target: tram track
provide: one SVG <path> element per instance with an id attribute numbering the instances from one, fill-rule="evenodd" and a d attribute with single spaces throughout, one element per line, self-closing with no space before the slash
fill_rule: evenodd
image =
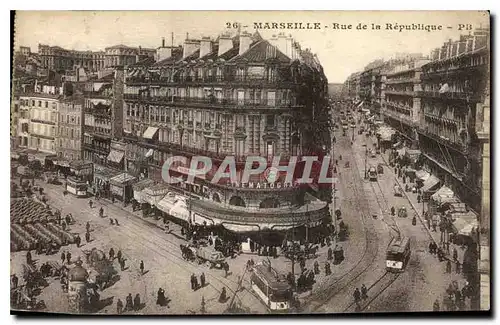
<path id="1" fill-rule="evenodd" d="M 356 206 L 358 207 L 357 211 L 360 213 L 365 235 L 365 248 L 360 259 L 352 268 L 337 279 L 327 288 L 320 292 L 315 294 L 313 298 L 308 301 L 307 307 L 304 311 L 318 312 L 319 309 L 323 307 L 367 271 L 375 262 L 379 250 L 378 243 L 379 239 L 377 233 L 370 224 L 372 222 L 370 211 L 367 200 L 358 200 Z M 363 180 L 360 176 L 360 172 L 355 155 L 351 150 L 347 150 L 350 160 L 354 162 L 352 174 L 353 186 L 350 188 L 353 192 L 355 198 L 360 198 L 365 197 L 363 188 L 358 185 L 363 184 Z"/>
<path id="2" fill-rule="evenodd" d="M 116 228 L 112 228 L 113 231 L 122 236 L 128 237 L 129 241 L 135 245 L 139 244 L 143 248 L 152 252 L 157 256 L 163 257 L 182 269 L 184 269 L 189 265 L 189 273 L 198 272 L 201 270 L 193 264 L 195 263 L 184 260 L 181 255 L 173 253 L 180 249 L 178 244 L 160 235 L 155 231 L 150 231 L 149 236 L 146 236 L 137 229 L 129 224 L 123 223 Z M 222 278 L 209 269 L 203 271 L 214 280 L 223 286 L 233 295 L 238 294 L 230 287 L 230 283 L 237 285 L 239 282 L 226 278 Z M 99 203 L 110 210 L 118 210 L 120 209 L 111 204 L 106 202 L 100 201 Z M 93 209 L 85 208 L 81 212 L 100 218 Z M 145 226 L 141 223 L 130 216 L 124 216 L 136 226 Z M 220 293 L 222 291 L 216 287 L 209 281 L 208 285 L 213 288 L 216 292 Z M 165 246 L 160 246 L 168 249 L 159 250 L 157 248 L 161 242 L 165 243 L 169 243 Z M 251 291 L 244 287 L 242 288 L 248 293 Z M 240 295 L 237 300 L 242 304 Z M 109 240 L 116 245 L 119 246 L 115 241 Z M 124 256 L 129 256 L 125 252 Z"/>

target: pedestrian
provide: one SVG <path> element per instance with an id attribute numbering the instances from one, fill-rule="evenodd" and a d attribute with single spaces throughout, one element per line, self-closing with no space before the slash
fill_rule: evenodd
<path id="1" fill-rule="evenodd" d="M 117 258 L 119 262 L 121 261 L 122 257 L 122 253 L 120 249 L 119 249 L 117 253 Z"/>
<path id="2" fill-rule="evenodd" d="M 110 225 L 114 225 L 114 221 L 111 217 L 109 220 L 110 221 Z"/>
<path id="3" fill-rule="evenodd" d="M 101 216 L 102 218 L 104 214 L 104 210 L 102 206 L 99 211 L 100 218 Z"/>
<path id="4" fill-rule="evenodd" d="M 89 207 L 92 208 L 93 208 L 93 201 L 91 200 L 89 200 Z"/>
<path id="5" fill-rule="evenodd" d="M 140 266 L 140 267 L 141 275 L 145 274 L 144 273 L 144 263 L 141 259 Z"/>
<path id="6" fill-rule="evenodd" d="M 417 196 L 417 202 L 420 203 L 421 201 L 421 196 L 419 193 Z"/>
<path id="7" fill-rule="evenodd" d="M 81 243 L 81 239 L 78 233 L 75 238 L 75 242 L 77 246 L 77 248 L 79 248 Z"/>
<path id="8" fill-rule="evenodd" d="M 330 264 L 331 263 L 325 262 L 325 273 L 327 276 L 331 274 L 331 269 Z"/>
<path id="9" fill-rule="evenodd" d="M 126 298 L 125 312 L 126 311 L 133 310 L 133 299 L 131 294 L 130 292 Z"/>
<path id="10" fill-rule="evenodd" d="M 451 273 L 451 263 L 449 259 L 446 264 L 446 273 Z"/>
<path id="11" fill-rule="evenodd" d="M 89 221 L 87 221 L 86 226 L 86 231 L 89 232 L 90 230 L 90 225 Z"/>
<path id="12" fill-rule="evenodd" d="M 17 288 L 18 284 L 18 278 L 15 273 L 14 275 L 13 273 L 12 278 L 12 288 L 15 289 Z"/>
<path id="13" fill-rule="evenodd" d="M 314 264 L 314 272 L 315 274 L 319 274 L 320 272 L 319 264 L 318 261 L 315 261 Z"/>
<path id="14" fill-rule="evenodd" d="M 453 249 L 453 257 L 454 261 L 457 261 L 458 259 L 458 253 L 455 247 Z"/>
<path id="15" fill-rule="evenodd" d="M 67 263 L 70 264 L 71 264 L 71 256 L 72 258 L 71 252 L 68 252 L 66 255 Z"/>
<path id="16" fill-rule="evenodd" d="M 191 280 L 190 278 L 191 284 L 191 288 L 194 292 L 196 290 L 195 287 L 195 277 L 194 272 L 191 276 Z"/>
<path id="17" fill-rule="evenodd" d="M 368 298 L 367 293 L 368 290 L 365 285 L 366 284 L 362 284 L 361 291 L 361 296 L 363 300 L 366 300 Z"/>
<path id="18" fill-rule="evenodd" d="M 395 209 L 393 205 L 391 208 L 391 215 L 394 216 L 395 214 Z"/>
<path id="19" fill-rule="evenodd" d="M 226 289 L 227 288 L 223 287 L 219 298 L 219 302 L 221 303 L 225 303 L 227 299 L 227 296 Z"/>
<path id="20" fill-rule="evenodd" d="M 121 271 L 124 271 L 125 269 L 125 259 L 121 259 L 120 263 Z"/>
<path id="21" fill-rule="evenodd" d="M 31 251 L 28 251 L 26 255 L 26 260 L 28 265 L 31 265 L 32 263 L 32 256 Z"/>
<path id="22" fill-rule="evenodd" d="M 86 232 L 85 237 L 87 243 L 90 242 L 90 233 L 88 232 Z"/>
<path id="23" fill-rule="evenodd" d="M 436 299 L 433 305 L 433 311 L 438 311 L 440 310 L 440 306 L 438 300 L 439 299 Z"/>
<path id="24" fill-rule="evenodd" d="M 329 247 L 328 250 L 328 254 L 327 258 L 328 260 L 332 260 L 333 258 L 333 251 L 331 247 Z"/>
<path id="25" fill-rule="evenodd" d="M 429 249 L 429 253 L 432 254 L 433 254 L 433 242 L 431 241 L 428 246 Z"/>
<path id="26" fill-rule="evenodd" d="M 229 266 L 227 262 L 224 262 L 224 265 L 225 277 L 229 276 L 228 275 L 229 270 Z"/>
<path id="27" fill-rule="evenodd" d="M 161 306 L 165 306 L 166 304 L 165 291 L 161 288 L 160 287 L 157 293 L 157 299 L 156 304 Z"/>
<path id="28" fill-rule="evenodd" d="M 61 253 L 61 258 L 62 264 L 64 264 L 66 259 L 66 255 L 64 251 Z"/>
<path id="29" fill-rule="evenodd" d="M 412 225 L 415 226 L 416 226 L 417 222 L 416 216 L 414 215 L 412 219 Z"/>
<path id="30" fill-rule="evenodd" d="M 136 311 L 140 310 L 141 308 L 140 296 L 138 292 L 134 298 L 133 303 L 133 309 Z"/>
<path id="31" fill-rule="evenodd" d="M 355 303 L 358 305 L 360 301 L 361 297 L 360 289 L 356 288 L 353 295 Z"/>
<path id="32" fill-rule="evenodd" d="M 456 267 L 455 272 L 458 274 L 460 274 L 461 265 L 459 261 L 457 259 L 455 262 Z"/>
<path id="33" fill-rule="evenodd" d="M 205 285 L 205 275 L 203 272 L 200 277 L 200 281 L 201 287 L 202 289 Z"/>
<path id="34" fill-rule="evenodd" d="M 194 276 L 193 281 L 194 291 L 198 290 L 199 289 L 199 285 L 198 280 L 196 276 Z"/>
<path id="35" fill-rule="evenodd" d="M 117 314 L 121 314 L 123 311 L 123 304 L 121 300 L 119 298 L 117 301 Z"/>
<path id="36" fill-rule="evenodd" d="M 119 226 L 118 219 L 115 218 L 115 225 Z"/>
<path id="37" fill-rule="evenodd" d="M 62 220 L 61 226 L 63 231 L 67 230 L 66 229 L 66 223 L 63 221 Z"/>
<path id="38" fill-rule="evenodd" d="M 109 254 L 110 260 L 114 260 L 115 254 L 114 249 L 111 247 L 109 251 Z"/>

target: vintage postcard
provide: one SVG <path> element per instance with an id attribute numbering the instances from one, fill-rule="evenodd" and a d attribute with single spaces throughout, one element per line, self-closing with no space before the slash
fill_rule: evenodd
<path id="1" fill-rule="evenodd" d="M 18 11 L 15 23 L 10 129 L 11 150 L 10 217 L 10 285 L 11 312 L 125 315 L 277 314 L 490 311 L 490 17 L 487 11 L 116 11 Z"/>

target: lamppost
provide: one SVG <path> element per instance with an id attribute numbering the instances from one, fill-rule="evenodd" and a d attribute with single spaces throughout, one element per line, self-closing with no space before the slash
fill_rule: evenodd
<path id="1" fill-rule="evenodd" d="M 364 177 L 366 180 L 367 176 L 367 152 L 368 154 L 367 144 L 363 144 L 363 147 L 365 147 L 365 159 L 364 168 L 365 166 L 364 171 Z"/>

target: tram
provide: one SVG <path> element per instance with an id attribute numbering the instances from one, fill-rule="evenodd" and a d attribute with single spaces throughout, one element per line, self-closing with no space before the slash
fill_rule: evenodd
<path id="1" fill-rule="evenodd" d="M 390 243 L 387 250 L 386 261 L 386 270 L 389 272 L 404 272 L 409 260 L 411 253 L 410 240 L 407 236 L 402 238 L 393 238 Z"/>
<path id="2" fill-rule="evenodd" d="M 272 268 L 269 262 L 262 262 L 254 266 L 251 278 L 251 286 L 253 290 L 257 295 L 267 306 L 270 310 L 281 311 L 285 311 L 289 309 L 292 298 L 292 289 L 285 277 Z"/>
<path id="3" fill-rule="evenodd" d="M 81 180 L 79 180 L 74 177 L 68 177 L 66 183 L 66 191 L 78 197 L 86 197 L 87 195 L 87 191 L 88 187 L 86 182 Z"/>
<path id="4" fill-rule="evenodd" d="M 370 181 L 376 181 L 377 179 L 377 171 L 375 167 L 373 166 L 371 166 L 368 171 L 368 176 Z"/>

